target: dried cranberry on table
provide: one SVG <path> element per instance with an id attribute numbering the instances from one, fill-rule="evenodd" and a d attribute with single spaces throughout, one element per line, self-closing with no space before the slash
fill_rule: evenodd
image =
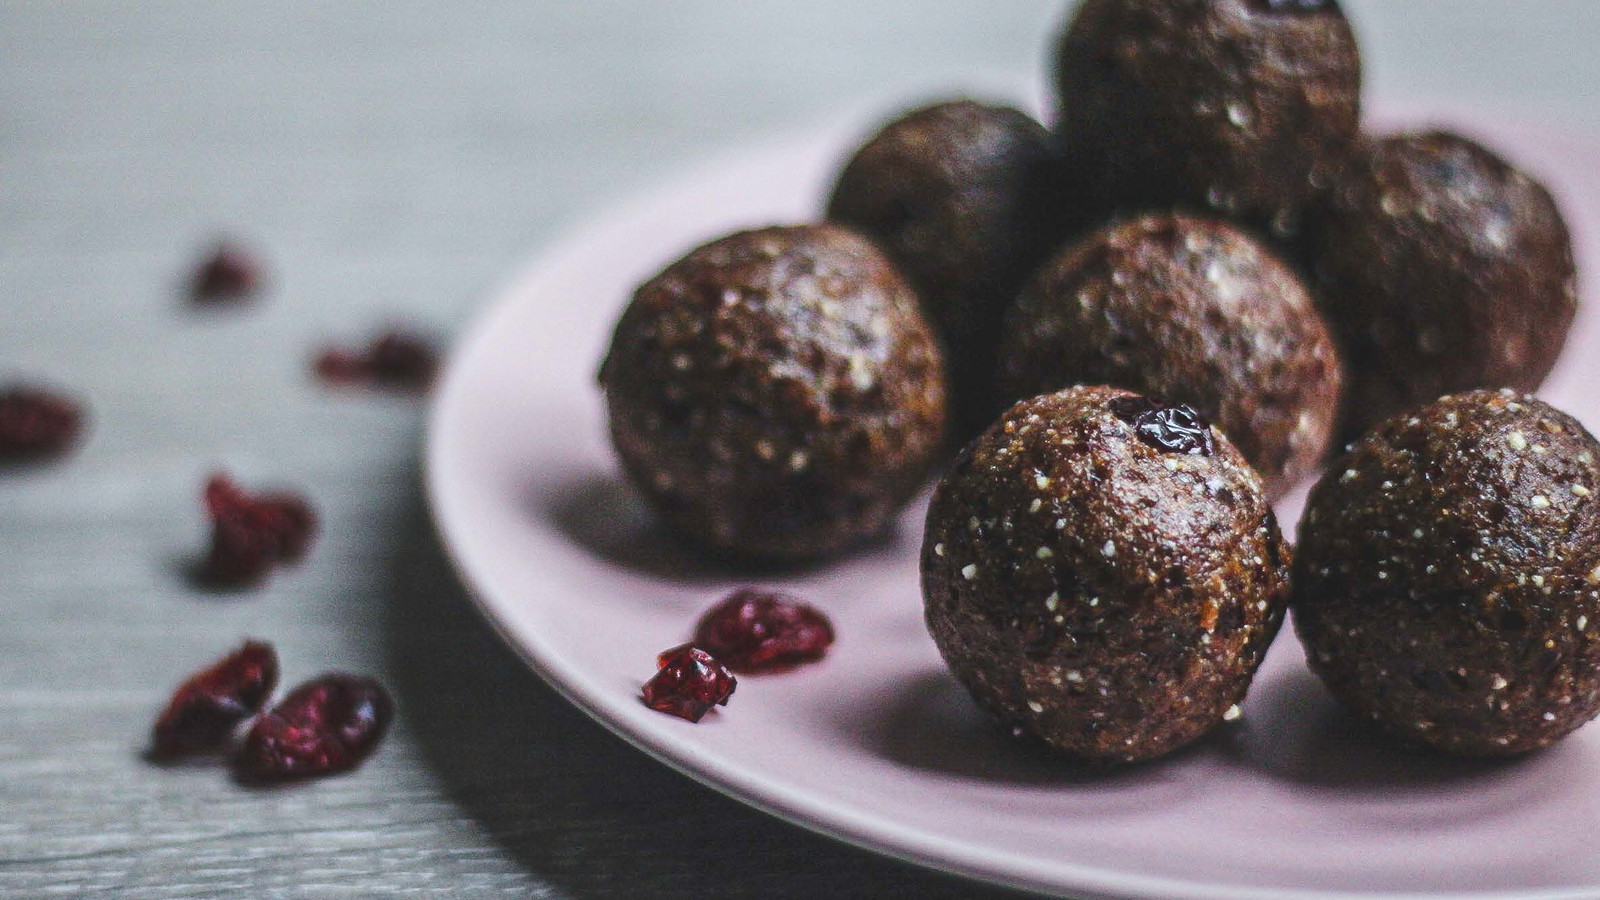
<path id="1" fill-rule="evenodd" d="M 225 241 L 218 244 L 211 253 L 195 270 L 191 287 L 191 296 L 198 303 L 215 303 L 245 299 L 257 293 L 265 283 L 265 266 L 256 255 L 235 244 Z"/>
<path id="2" fill-rule="evenodd" d="M 372 678 L 330 673 L 301 685 L 256 720 L 234 761 L 237 775 L 252 782 L 323 776 L 351 770 L 367 758 L 383 737 L 394 716 L 394 702 L 386 689 Z"/>
<path id="3" fill-rule="evenodd" d="M 778 670 L 821 659 L 835 639 L 830 621 L 820 610 L 797 598 L 781 593 L 744 587 L 734 592 L 702 617 L 696 628 L 694 645 L 708 651 L 734 672 L 749 673 Z"/>
<path id="4" fill-rule="evenodd" d="M 690 643 L 662 652 L 658 658 L 659 672 L 642 687 L 643 702 L 650 708 L 697 723 L 716 706 L 727 704 L 737 685 L 737 679 L 725 666 L 709 653 Z"/>
<path id="5" fill-rule="evenodd" d="M 316 533 L 318 524 L 316 514 L 307 501 L 296 495 L 282 492 L 251 494 L 241 489 L 229 476 L 218 474 L 210 479 L 204 493 L 205 504 L 213 525 L 212 542 L 205 568 L 207 580 L 226 585 L 246 585 L 260 581 L 278 562 L 293 562 L 303 557 Z"/>
<path id="6" fill-rule="evenodd" d="M 439 365 L 439 354 L 433 342 L 419 335 L 400 330 L 391 330 L 376 337 L 365 347 L 357 349 L 330 347 L 321 351 L 315 359 L 314 368 L 317 375 L 326 382 L 342 385 L 364 385 L 402 390 L 424 391 L 432 384 Z"/>
<path id="7" fill-rule="evenodd" d="M 247 641 L 241 647 L 205 669 L 193 674 L 179 686 L 153 728 L 152 755 L 168 759 L 193 753 L 218 750 L 225 746 L 241 722 L 258 712 L 268 699 L 278 680 L 278 660 L 272 645 L 257 641 Z"/>
<path id="8" fill-rule="evenodd" d="M 72 446 L 82 431 L 83 415 L 80 405 L 73 399 L 43 388 L 18 385 L 0 389 L 0 460 L 20 460 L 35 459 L 62 453 Z"/>

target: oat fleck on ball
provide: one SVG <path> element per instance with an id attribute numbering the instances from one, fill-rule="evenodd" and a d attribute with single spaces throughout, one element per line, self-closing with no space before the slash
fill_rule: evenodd
<path id="1" fill-rule="evenodd" d="M 1507 756 L 1548 746 L 1596 716 L 1600 703 L 1600 497 L 1600 445 L 1576 420 L 1529 396 L 1507 390 L 1462 393 L 1385 421 L 1359 440 L 1314 489 L 1300 527 L 1293 600 L 1296 627 L 1313 670 L 1349 709 L 1405 739 L 1463 756 Z"/>
<path id="2" fill-rule="evenodd" d="M 1351 27 L 1335 0 L 1087 0 L 1079 8 L 1057 46 L 1058 129 L 1072 156 L 1100 176 L 1110 200 L 1121 207 L 1188 205 L 1242 217 L 1287 239 L 1297 231 L 1302 214 L 1357 138 L 1360 114 L 1360 59 Z"/>
<path id="3" fill-rule="evenodd" d="M 1013 108 L 960 100 L 919 107 L 885 126 L 859 149 L 844 168 L 829 200 L 828 218 L 860 229 L 880 243 L 912 282 L 945 346 L 959 437 L 965 439 L 982 430 L 993 419 L 992 384 L 1001 319 L 1030 272 L 1067 233 L 1074 210 L 1063 206 L 1067 193 L 1050 133 L 1030 116 Z"/>
<path id="4" fill-rule="evenodd" d="M 832 554 L 883 532 L 924 479 L 943 443 L 946 387 L 939 347 L 910 287 L 871 241 L 840 225 L 808 225 L 741 232 L 700 247 L 641 286 L 619 322 L 599 376 L 607 401 L 612 441 L 625 471 L 660 516 L 675 530 L 717 551 L 761 560 L 804 560 Z"/>
<path id="5" fill-rule="evenodd" d="M 1557 361 L 1578 303 L 1572 241 L 1559 209 L 1546 189 L 1480 145 L 1448 132 L 1396 136 L 1371 143 L 1336 191 L 1313 236 L 1316 293 L 1351 365 L 1343 431 L 1352 438 L 1374 422 L 1432 401 L 1441 394 L 1478 388 L 1536 389 Z"/>
<path id="6" fill-rule="evenodd" d="M 1321 463 L 1334 429 L 1343 375 L 1335 345 L 1306 288 L 1289 268 L 1242 231 L 1222 222 L 1162 213 L 1111 225 L 1060 252 L 1037 272 L 1007 316 L 1001 347 L 997 380 L 1002 400 L 1015 400 L 1074 384 L 1112 384 L 1176 403 L 1188 403 L 1222 429 L 1265 478 L 1269 495 L 1278 497 Z"/>
<path id="7" fill-rule="evenodd" d="M 1232 716 L 1281 622 L 1288 595 L 1288 553 L 1258 477 L 1228 440 L 1187 407 L 1165 407 L 1118 388 L 1078 387 L 1020 402 L 968 447 L 939 485 L 928 513 L 920 566 L 927 624 L 945 660 L 978 703 L 1006 727 L 1039 738 L 1070 757 L 1095 764 L 1151 760 L 1194 741 Z"/>

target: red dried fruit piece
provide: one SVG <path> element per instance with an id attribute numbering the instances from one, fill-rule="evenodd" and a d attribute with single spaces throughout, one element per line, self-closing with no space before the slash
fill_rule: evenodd
<path id="1" fill-rule="evenodd" d="M 323 776 L 346 771 L 360 764 L 371 753 L 385 733 L 394 715 L 394 702 L 385 688 L 374 679 L 331 672 L 301 685 L 256 720 L 234 761 L 237 774 L 248 780 L 274 780 Z"/>
<path id="2" fill-rule="evenodd" d="M 702 616 L 696 628 L 694 644 L 708 651 L 735 672 L 746 673 L 778 670 L 822 658 L 835 637 L 831 623 L 822 612 L 804 601 L 785 594 L 751 588 L 744 588 L 734 592 Z"/>
<path id="3" fill-rule="evenodd" d="M 206 569 L 207 576 L 215 582 L 235 585 L 253 583 L 264 577 L 273 565 L 281 561 L 297 561 L 306 553 L 317 529 L 317 517 L 308 503 L 296 495 L 285 493 L 247 494 L 226 475 L 218 474 L 209 480 L 203 497 L 213 525 L 212 541 Z"/>
<path id="4" fill-rule="evenodd" d="M 242 647 L 207 668 L 192 675 L 177 689 L 153 728 L 152 753 L 160 759 L 219 749 L 228 742 L 238 724 L 257 712 L 268 699 L 278 680 L 278 659 L 272 647 L 264 642 L 247 641 Z"/>
<path id="5" fill-rule="evenodd" d="M 213 252 L 195 271 L 191 291 L 192 297 L 198 302 L 216 302 L 243 299 L 255 293 L 265 281 L 264 267 L 256 256 L 234 244 L 224 242 L 217 245 Z"/>
<path id="6" fill-rule="evenodd" d="M 712 655 L 689 643 L 663 652 L 658 657 L 659 672 L 641 688 L 644 703 L 652 709 L 698 723 L 714 706 L 727 704 L 736 687 L 737 681 L 733 674 Z"/>
<path id="7" fill-rule="evenodd" d="M 32 459 L 61 453 L 72 446 L 82 429 L 82 413 L 79 405 L 72 399 L 41 388 L 24 386 L 12 386 L 0 392 L 0 459 L 13 460 Z"/>
<path id="8" fill-rule="evenodd" d="M 318 355 L 314 363 L 315 371 L 323 380 L 336 384 L 362 384 L 406 390 L 423 391 L 432 383 L 439 365 L 438 354 L 431 341 L 415 334 L 394 330 L 378 336 L 366 347 L 358 350 L 345 348 L 327 348 Z"/>

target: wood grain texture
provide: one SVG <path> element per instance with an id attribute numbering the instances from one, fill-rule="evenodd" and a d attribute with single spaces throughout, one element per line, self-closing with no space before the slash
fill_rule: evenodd
<path id="1" fill-rule="evenodd" d="M 548 691 L 473 613 L 444 561 L 421 504 L 417 473 L 420 403 L 322 390 L 307 377 L 307 357 L 321 340 L 359 337 L 391 318 L 453 335 L 490 287 L 532 247 L 692 160 L 873 96 L 918 100 L 975 83 L 1020 82 L 1042 71 L 1045 41 L 1064 6 L 1054 0 L 847 3 L 713 2 L 336 0 L 260 4 L 214 0 L 0 0 L 0 376 L 28 376 L 66 385 L 89 400 L 93 430 L 78 454 L 52 467 L 0 472 L 0 895 L 144 898 L 422 896 L 737 898 L 998 897 L 1007 895 L 875 857 L 770 819 L 676 775 L 613 738 Z M 281 790 L 246 790 L 213 766 L 155 767 L 140 758 L 149 723 L 175 681 L 248 635 L 276 642 L 290 682 L 333 668 L 377 674 L 395 689 L 402 713 L 396 730 L 370 764 L 351 775 Z M 1600 29 L 1600 4 L 1348 0 L 1370 48 L 1377 88 L 1514 104 L 1570 126 L 1600 130 L 1597 67 L 1587 43 Z M 311 495 L 325 514 L 325 536 L 309 560 L 256 593 L 228 597 L 197 592 L 183 575 L 203 538 L 198 495 L 204 474 L 223 465 L 251 483 L 290 483 Z M 272 288 L 251 308 L 200 313 L 181 302 L 186 266 L 223 231 L 260 248 L 272 262 Z"/>

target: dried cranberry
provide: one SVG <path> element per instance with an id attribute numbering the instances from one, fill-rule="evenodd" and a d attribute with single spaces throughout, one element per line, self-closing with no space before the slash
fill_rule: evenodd
<path id="1" fill-rule="evenodd" d="M 747 673 L 775 670 L 822 658 L 834 640 L 834 628 L 823 613 L 801 600 L 784 594 L 750 588 L 735 591 L 699 619 L 693 643 L 709 652 L 734 672 Z"/>
<path id="2" fill-rule="evenodd" d="M 15 386 L 0 391 L 0 459 L 15 460 L 31 459 L 61 453 L 72 446 L 82 429 L 82 414 L 79 405 L 67 397 L 37 387 Z"/>
<path id="3" fill-rule="evenodd" d="M 249 584 L 261 580 L 278 561 L 297 561 L 305 554 L 317 530 L 317 517 L 305 499 L 288 493 L 249 494 L 240 489 L 227 475 L 212 476 L 206 487 L 204 499 L 213 527 L 212 541 L 205 574 L 214 582 L 235 585 Z"/>
<path id="4" fill-rule="evenodd" d="M 662 652 L 658 658 L 659 672 L 641 688 L 644 703 L 652 709 L 695 722 L 700 721 L 714 706 L 727 704 L 736 687 L 737 681 L 733 674 L 711 654 L 690 643 Z"/>
<path id="5" fill-rule="evenodd" d="M 393 718 L 394 704 L 386 688 L 371 678 L 332 673 L 302 684 L 256 720 L 235 760 L 236 771 L 247 780 L 271 780 L 320 776 L 346 771 L 360 764 L 378 744 Z"/>
<path id="6" fill-rule="evenodd" d="M 315 371 L 323 380 L 337 384 L 367 384 L 375 386 L 418 391 L 424 390 L 432 383 L 438 367 L 438 353 L 431 342 L 417 335 L 399 331 L 390 331 L 374 339 L 367 347 L 357 350 L 345 348 L 327 348 L 318 355 L 314 364 Z"/>
<path id="7" fill-rule="evenodd" d="M 192 297 L 201 302 L 214 302 L 243 299 L 257 292 L 265 281 L 264 267 L 257 257 L 238 246 L 225 242 L 218 245 L 206 260 L 198 266 L 193 276 Z"/>
<path id="8" fill-rule="evenodd" d="M 1131 425 L 1140 441 L 1160 451 L 1193 455 L 1210 455 L 1215 451 L 1208 421 L 1191 407 L 1185 404 L 1170 406 L 1141 397 L 1129 396 L 1113 400 L 1109 406 L 1114 415 Z"/>
<path id="9" fill-rule="evenodd" d="M 157 758 L 168 758 L 220 748 L 230 739 L 236 726 L 261 708 L 278 682 L 278 659 L 272 647 L 264 642 L 247 641 L 242 647 L 205 669 L 190 676 L 176 691 L 153 728 L 152 751 Z"/>

